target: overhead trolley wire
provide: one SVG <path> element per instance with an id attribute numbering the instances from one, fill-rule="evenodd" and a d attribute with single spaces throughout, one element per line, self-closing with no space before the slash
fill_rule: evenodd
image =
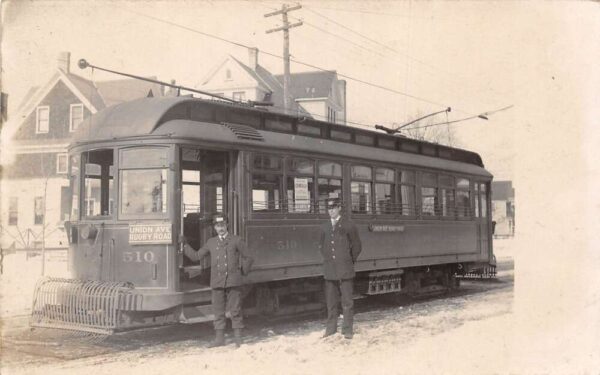
<path id="1" fill-rule="evenodd" d="M 230 44 L 248 49 L 253 48 L 253 47 L 208 33 L 170 21 L 128 9 L 120 8 L 126 11 L 160 22 L 189 31 Z M 344 74 L 337 72 L 338 76 L 379 89 L 407 97 L 441 107 L 448 107 L 448 105 L 407 93 L 387 87 L 367 81 Z M 321 67 L 292 58 L 289 60 L 300 65 L 326 72 L 331 71 L 330 69 L 321 68 Z M 283 60 L 283 56 L 266 51 L 260 50 L 263 54 Z"/>

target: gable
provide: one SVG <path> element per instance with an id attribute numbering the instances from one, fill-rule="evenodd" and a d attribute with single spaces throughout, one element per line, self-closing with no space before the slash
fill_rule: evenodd
<path id="1" fill-rule="evenodd" d="M 61 80 L 57 80 L 56 84 L 31 109 L 25 117 L 23 121 L 15 132 L 12 138 L 14 140 L 38 140 L 42 142 L 53 139 L 64 139 L 69 138 L 72 133 L 69 131 L 71 104 L 82 104 L 79 97 Z M 49 111 L 48 124 L 49 129 L 47 133 L 36 133 L 37 115 L 37 107 L 48 107 Z M 91 111 L 83 105 L 84 114 L 84 118 L 91 115 Z"/>
<path id="2" fill-rule="evenodd" d="M 237 60 L 230 56 L 219 66 L 215 69 L 209 77 L 204 81 L 203 86 L 204 90 L 218 91 L 222 90 L 223 91 L 245 88 L 258 88 L 264 91 L 271 91 L 253 71 L 237 61 Z"/>

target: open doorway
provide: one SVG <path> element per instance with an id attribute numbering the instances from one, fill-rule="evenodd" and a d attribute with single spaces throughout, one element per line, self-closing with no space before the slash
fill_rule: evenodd
<path id="1" fill-rule="evenodd" d="M 203 246 L 208 239 L 214 235 L 212 223 L 212 218 L 216 213 L 226 214 L 228 210 L 227 194 L 228 180 L 228 162 L 229 154 L 226 152 L 205 150 L 191 147 L 182 147 L 181 152 L 181 168 L 183 223 L 183 233 L 190 245 L 196 250 Z M 200 263 L 194 263 L 184 256 L 183 267 L 180 277 L 181 290 L 189 290 L 208 287 L 210 283 L 210 256 L 205 257 Z"/>

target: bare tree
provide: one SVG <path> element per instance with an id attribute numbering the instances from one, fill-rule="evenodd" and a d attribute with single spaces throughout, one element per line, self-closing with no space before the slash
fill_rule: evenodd
<path id="1" fill-rule="evenodd" d="M 455 146 L 456 140 L 452 129 L 449 124 L 429 126 L 432 124 L 440 123 L 440 116 L 446 116 L 442 114 L 438 116 L 428 118 L 410 125 L 402 130 L 401 134 L 413 139 L 421 140 L 440 144 L 448 146 Z M 413 116 L 407 119 L 406 123 L 423 116 L 423 113 L 419 111 Z M 397 127 L 403 125 L 394 123 L 392 127 Z"/>

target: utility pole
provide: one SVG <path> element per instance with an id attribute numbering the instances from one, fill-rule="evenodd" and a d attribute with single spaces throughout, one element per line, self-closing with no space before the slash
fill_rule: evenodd
<path id="1" fill-rule="evenodd" d="M 292 24 L 289 23 L 287 13 L 291 11 L 300 9 L 303 7 L 298 4 L 294 6 L 288 6 L 287 4 L 283 4 L 281 9 L 264 15 L 264 18 L 281 14 L 283 21 L 283 26 L 265 31 L 268 33 L 283 31 L 284 40 L 283 46 L 284 68 L 283 90 L 285 111 L 287 112 L 290 110 L 291 106 L 289 95 L 290 81 L 290 66 L 289 43 L 289 29 L 303 25 L 302 21 Z"/>

